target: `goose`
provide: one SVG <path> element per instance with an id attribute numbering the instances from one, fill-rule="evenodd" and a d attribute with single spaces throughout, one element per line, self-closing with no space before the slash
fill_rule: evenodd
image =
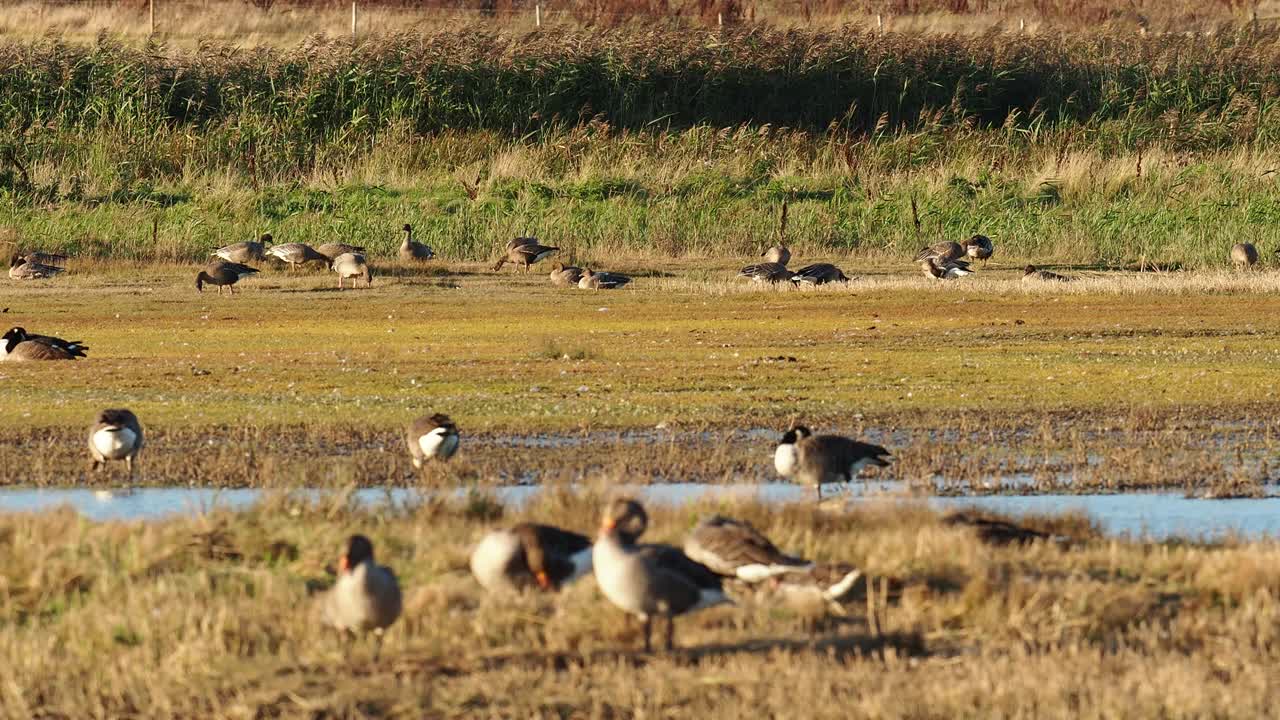
<path id="1" fill-rule="evenodd" d="M 791 258 L 791 253 L 785 245 L 778 244 L 764 251 L 761 255 L 766 263 L 775 263 L 785 266 Z"/>
<path id="2" fill-rule="evenodd" d="M 689 558 L 680 549 L 666 545 L 636 545 L 635 541 L 647 528 L 647 514 L 636 500 L 621 498 L 610 503 L 603 514 L 598 537 L 592 549 L 593 568 L 599 587 L 607 599 L 625 612 L 638 616 L 644 623 L 645 652 L 651 652 L 652 621 L 655 616 L 667 618 L 666 649 L 671 650 L 674 644 L 674 620 L 676 616 L 729 601 L 724 592 L 721 578 L 704 565 Z"/>
<path id="3" fill-rule="evenodd" d="M 472 574 L 485 589 L 491 592 L 507 589 L 520 589 L 535 586 L 548 591 L 555 591 L 592 571 L 591 539 L 583 535 L 548 525 L 521 523 L 510 528 L 494 530 L 485 535 L 472 552 L 469 563 Z"/>
<path id="4" fill-rule="evenodd" d="M 828 263 L 819 263 L 806 266 L 795 272 L 791 280 L 796 283 L 803 283 L 815 285 L 819 285 L 836 282 L 848 282 L 849 278 L 837 267 Z"/>
<path id="5" fill-rule="evenodd" d="M 749 265 L 741 269 L 738 275 L 742 277 L 748 277 L 757 282 L 779 283 L 793 279 L 794 273 L 779 263 L 768 262 Z"/>
<path id="6" fill-rule="evenodd" d="M 1246 267 L 1251 266 L 1257 263 L 1259 256 L 1256 247 L 1250 243 L 1235 243 L 1230 250 L 1230 256 L 1233 264 L 1239 267 Z"/>
<path id="7" fill-rule="evenodd" d="M 577 287 L 583 273 L 581 268 L 574 266 L 566 266 L 558 262 L 554 264 L 553 269 L 550 274 L 550 278 L 553 285 L 564 287 Z"/>
<path id="8" fill-rule="evenodd" d="M 813 564 L 802 559 L 784 554 L 766 537 L 749 524 L 723 516 L 717 515 L 702 520 L 686 539 L 682 550 L 689 558 L 706 566 L 717 574 L 738 579 L 751 584 L 782 574 L 808 570 Z"/>
<path id="9" fill-rule="evenodd" d="M 29 263 L 44 265 L 53 265 L 55 266 L 65 264 L 69 258 L 63 254 L 50 253 L 35 251 L 31 251 L 20 254 L 21 258 L 25 260 Z"/>
<path id="10" fill-rule="evenodd" d="M 400 615 L 402 607 L 401 591 L 395 574 L 387 567 L 375 563 L 373 545 L 367 537 L 357 534 L 348 538 L 345 551 L 339 561 L 339 574 L 336 582 L 323 599 L 322 611 L 325 623 L 352 638 L 358 633 L 374 632 L 376 637 L 374 660 L 379 656 L 384 632 Z"/>
<path id="11" fill-rule="evenodd" d="M 516 237 L 506 243 L 504 250 L 508 252 L 518 247 L 525 245 L 539 245 L 537 238 L 531 237 Z"/>
<path id="12" fill-rule="evenodd" d="M 0 338 L 0 361 L 55 360 L 72 360 L 86 356 L 88 348 L 79 341 L 67 341 L 56 337 L 39 335 L 30 335 L 21 327 L 13 327 Z"/>
<path id="13" fill-rule="evenodd" d="M 235 243 L 217 249 L 210 255 L 232 263 L 247 263 L 253 261 L 260 262 L 265 260 L 266 246 L 270 245 L 273 241 L 272 235 L 268 233 L 261 235 L 257 242 L 249 241 Z"/>
<path id="14" fill-rule="evenodd" d="M 197 274 L 195 286 L 198 292 L 203 292 L 203 287 L 206 283 L 217 286 L 220 295 L 224 286 L 234 296 L 234 285 L 241 279 L 260 272 L 256 269 L 242 264 L 220 260 L 211 261 L 202 271 Z"/>
<path id="15" fill-rule="evenodd" d="M 840 604 L 847 600 L 857 581 L 863 576 L 859 569 L 846 563 L 819 563 L 804 571 L 775 576 L 768 581 L 769 589 L 781 596 L 785 601 L 797 604 L 822 604 L 839 608 Z"/>
<path id="16" fill-rule="evenodd" d="M 8 274 L 11 279 L 18 280 L 25 280 L 50 278 L 65 271 L 65 268 L 29 261 L 15 253 L 11 258 Z"/>
<path id="17" fill-rule="evenodd" d="M 992 242 L 988 237 L 980 234 L 975 234 L 963 244 L 965 255 L 971 259 L 987 261 L 993 255 L 994 249 Z"/>
<path id="18" fill-rule="evenodd" d="M 965 255 L 965 250 L 958 243 L 950 241 L 943 241 L 921 249 L 914 259 L 918 262 L 934 259 L 944 265 L 950 262 L 956 261 Z"/>
<path id="19" fill-rule="evenodd" d="M 779 475 L 815 487 L 818 500 L 821 501 L 821 485 L 826 483 L 849 482 L 866 466 L 884 467 L 890 465 L 886 458 L 892 454 L 883 447 L 858 441 L 840 435 L 813 435 L 808 426 L 796 425 L 784 434 L 775 450 L 774 465 Z"/>
<path id="20" fill-rule="evenodd" d="M 399 249 L 399 256 L 402 261 L 409 262 L 432 259 L 434 254 L 431 248 L 424 244 L 414 241 L 412 237 L 412 227 L 408 224 L 404 224 L 402 229 L 404 233 L 404 238 Z"/>
<path id="21" fill-rule="evenodd" d="M 1023 282 L 1045 281 L 1056 282 L 1068 282 L 1072 278 L 1052 272 L 1038 269 L 1035 265 L 1027 265 L 1024 269 Z"/>
<path id="22" fill-rule="evenodd" d="M 615 273 L 596 273 L 589 269 L 583 269 L 578 284 L 579 289 L 614 289 L 622 287 L 631 281 L 631 277 Z"/>
<path id="23" fill-rule="evenodd" d="M 133 476 L 134 462 L 144 445 L 143 431 L 137 417 L 132 411 L 125 409 L 107 409 L 100 412 L 96 422 L 89 430 L 88 445 L 91 458 L 91 470 L 96 472 L 106 465 L 107 461 L 124 460 L 129 476 Z"/>
<path id="24" fill-rule="evenodd" d="M 407 431 L 406 441 L 415 468 L 422 468 L 425 462 L 431 459 L 448 460 L 458 449 L 460 436 L 454 423 L 446 414 L 436 414 L 420 417 L 412 422 Z"/>
<path id="25" fill-rule="evenodd" d="M 332 268 L 338 275 L 338 289 L 344 289 L 344 279 L 363 278 L 366 286 L 371 286 L 373 275 L 371 269 L 365 259 L 364 255 L 356 253 L 345 253 L 338 256 L 333 260 Z"/>
<path id="26" fill-rule="evenodd" d="M 499 259 L 492 269 L 496 272 L 506 263 L 510 263 L 523 266 L 526 273 L 531 265 L 542 260 L 560 250 L 556 247 L 546 246 L 533 242 L 518 245 L 508 248 L 505 255 Z"/>
<path id="27" fill-rule="evenodd" d="M 331 264 L 338 257 L 344 254 L 365 254 L 366 248 L 339 242 L 321 244 L 316 250 L 320 254 L 326 257 Z"/>
<path id="28" fill-rule="evenodd" d="M 969 267 L 969 262 L 956 260 L 943 263 L 934 258 L 929 258 L 919 263 L 926 277 L 939 280 L 948 279 L 955 279 L 975 274 Z"/>
<path id="29" fill-rule="evenodd" d="M 329 260 L 309 245 L 302 243 L 288 243 L 272 246 L 265 254 L 288 264 L 291 268 L 311 262 L 320 262 L 329 266 Z"/>

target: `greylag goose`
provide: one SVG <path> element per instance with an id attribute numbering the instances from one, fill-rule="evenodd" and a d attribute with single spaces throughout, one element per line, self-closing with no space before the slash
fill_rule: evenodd
<path id="1" fill-rule="evenodd" d="M 819 285 L 836 282 L 848 282 L 849 278 L 837 267 L 828 263 L 819 263 L 806 266 L 795 272 L 791 280 L 796 283 L 803 283 L 815 285 Z"/>
<path id="2" fill-rule="evenodd" d="M 345 551 L 339 561 L 338 579 L 323 599 L 323 615 L 327 624 L 349 636 L 372 631 L 376 635 L 375 660 L 380 652 L 384 631 L 399 617 L 402 607 L 401 591 L 396 576 L 389 568 L 375 563 L 372 543 L 366 536 L 356 534 L 348 539 Z"/>
<path id="3" fill-rule="evenodd" d="M 16 254 L 11 257 L 8 274 L 11 279 L 18 280 L 25 280 L 50 278 L 65 271 L 65 268 L 30 261 Z"/>
<path id="4" fill-rule="evenodd" d="M 531 265 L 542 260 L 559 251 L 559 248 L 551 246 L 544 246 L 535 242 L 522 244 L 507 249 L 505 255 L 498 260 L 492 269 L 496 272 L 506 263 L 510 263 L 522 266 L 526 273 Z"/>
<path id="5" fill-rule="evenodd" d="M 808 561 L 784 554 L 766 537 L 748 523 L 717 515 L 702 520 L 685 541 L 683 549 L 688 557 L 704 565 L 718 574 L 751 583 L 755 583 L 781 574 L 805 571 L 813 566 Z"/>
<path id="6" fill-rule="evenodd" d="M 613 273 L 602 272 L 598 273 L 588 269 L 583 269 L 578 284 L 579 289 L 614 289 L 622 287 L 632 280 L 629 276 Z"/>
<path id="7" fill-rule="evenodd" d="M 551 526 L 529 523 L 522 523 L 508 529 L 497 529 L 485 535 L 471 554 L 469 564 L 473 575 L 486 590 L 493 592 L 503 589 L 519 589 L 536 586 L 544 590 L 555 591 L 592 571 L 591 539 L 583 535 Z"/>
<path id="8" fill-rule="evenodd" d="M 926 277 L 939 280 L 948 279 L 955 279 L 974 274 L 969 268 L 969 262 L 956 260 L 943 263 L 933 258 L 929 258 L 919 263 Z"/>
<path id="9" fill-rule="evenodd" d="M 364 254 L 367 250 L 363 247 L 340 242 L 333 242 L 320 245 L 316 250 L 320 254 L 327 258 L 331 263 L 340 256 L 346 254 Z"/>
<path id="10" fill-rule="evenodd" d="M 987 261 L 992 257 L 994 250 L 991 240 L 986 236 L 979 234 L 975 234 L 963 244 L 965 255 L 970 259 Z"/>
<path id="11" fill-rule="evenodd" d="M 1055 282 L 1066 282 L 1072 280 L 1069 277 L 1048 271 L 1042 270 L 1033 265 L 1027 265 L 1024 269 L 1024 274 L 1022 278 L 1024 282 L 1044 281 Z"/>
<path id="12" fill-rule="evenodd" d="M 438 413 L 428 416 L 423 416 L 413 421 L 408 428 L 406 441 L 415 468 L 422 468 L 425 462 L 431 459 L 448 460 L 456 451 L 459 445 L 459 434 L 455 425 L 447 415 Z"/>
<path id="13" fill-rule="evenodd" d="M 806 426 L 796 425 L 784 434 L 775 450 L 774 461 L 775 468 L 781 476 L 798 481 L 802 484 L 814 486 L 820 502 L 822 484 L 851 481 L 863 468 L 869 466 L 884 467 L 890 465 L 886 458 L 892 454 L 883 447 L 858 441 L 840 435 L 814 435 Z"/>
<path id="14" fill-rule="evenodd" d="M 505 252 L 509 252 L 517 247 L 525 245 L 536 245 L 540 244 L 536 238 L 532 237 L 516 237 L 506 243 L 504 250 Z"/>
<path id="15" fill-rule="evenodd" d="M 330 264 L 328 259 L 309 245 L 302 243 L 287 243 L 278 245 L 274 245 L 266 252 L 267 256 L 273 257 L 287 264 L 292 268 L 311 262 L 320 262 L 327 266 Z"/>
<path id="16" fill-rule="evenodd" d="M 256 269 L 239 263 L 230 262 L 223 260 L 216 260 L 211 262 L 201 271 L 197 274 L 195 286 L 198 292 L 202 292 L 205 284 L 215 285 L 218 289 L 220 295 L 224 286 L 234 296 L 234 290 L 233 286 L 241 279 L 260 272 Z"/>
<path id="17" fill-rule="evenodd" d="M 771 591 L 780 595 L 785 602 L 804 605 L 819 604 L 839 610 L 841 603 L 847 601 L 857 581 L 862 575 L 861 571 L 855 567 L 846 563 L 819 563 L 804 571 L 776 576 L 770 579 L 768 584 Z"/>
<path id="18" fill-rule="evenodd" d="M 551 272 L 550 277 L 552 284 L 561 287 L 577 287 L 583 272 L 581 268 L 573 266 L 565 266 L 561 263 L 555 263 Z"/>
<path id="19" fill-rule="evenodd" d="M 630 499 L 620 499 L 608 504 L 603 515 L 598 537 L 592 549 L 593 568 L 601 591 L 611 603 L 628 613 L 638 616 L 644 623 L 645 652 L 651 651 L 652 620 L 655 616 L 667 618 L 666 647 L 669 651 L 674 646 L 674 620 L 676 616 L 729 601 L 724 592 L 721 578 L 705 566 L 691 559 L 677 548 L 666 545 L 636 545 L 635 541 L 647 527 L 647 514 L 639 503 Z"/>
<path id="20" fill-rule="evenodd" d="M 791 280 L 795 274 L 780 263 L 767 262 L 749 265 L 741 269 L 738 275 L 742 277 L 747 277 L 757 282 L 777 283 Z"/>
<path id="21" fill-rule="evenodd" d="M 434 254 L 431 248 L 424 244 L 413 240 L 411 225 L 405 224 L 402 229 L 404 233 L 404 238 L 399 249 L 399 256 L 402 261 L 409 262 L 432 259 Z"/>
<path id="22" fill-rule="evenodd" d="M 1255 246 L 1250 243 L 1235 243 L 1230 250 L 1230 256 L 1233 264 L 1239 267 L 1247 267 L 1256 264 L 1259 258 L 1258 252 Z"/>
<path id="23" fill-rule="evenodd" d="M 262 234 L 257 242 L 251 241 L 239 242 L 216 249 L 211 255 L 233 263 L 262 262 L 265 258 L 266 247 L 271 244 L 273 239 L 271 234 Z"/>
<path id="24" fill-rule="evenodd" d="M 90 428 L 88 439 L 89 452 L 92 460 L 91 470 L 97 472 L 109 461 L 125 460 L 128 475 L 133 476 L 135 459 L 144 445 L 143 431 L 138 419 L 132 411 L 125 409 L 107 409 L 99 413 L 96 423 Z"/>
<path id="25" fill-rule="evenodd" d="M 28 251 L 19 255 L 29 263 L 58 266 L 66 263 L 69 258 L 64 254 L 50 253 L 35 251 Z"/>
<path id="26" fill-rule="evenodd" d="M 775 263 L 785 266 L 791 258 L 791 254 L 788 248 L 784 244 L 779 244 L 769 248 L 761 254 L 765 263 Z"/>
<path id="27" fill-rule="evenodd" d="M 338 275 L 338 289 L 344 289 L 344 279 L 362 278 L 367 288 L 371 286 L 373 273 L 365 259 L 364 255 L 356 253 L 345 253 L 336 257 L 332 264 L 332 268 Z"/>
<path id="28" fill-rule="evenodd" d="M 965 254 L 965 250 L 958 243 L 951 241 L 943 241 L 921 249 L 915 257 L 916 262 L 921 262 L 932 259 L 943 265 L 961 259 Z"/>
<path id="29" fill-rule="evenodd" d="M 79 341 L 67 341 L 53 336 L 31 335 L 21 327 L 13 327 L 0 338 L 0 360 L 7 361 L 50 360 L 72 360 L 86 356 L 88 348 Z"/>

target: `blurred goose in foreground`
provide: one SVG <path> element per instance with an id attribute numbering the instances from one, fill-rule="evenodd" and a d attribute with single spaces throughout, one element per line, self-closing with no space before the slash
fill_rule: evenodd
<path id="1" fill-rule="evenodd" d="M 550 274 L 550 278 L 553 285 L 564 287 L 577 287 L 583 273 L 581 268 L 574 266 L 566 266 L 561 263 L 555 263 Z"/>
<path id="2" fill-rule="evenodd" d="M 767 584 L 768 590 L 778 595 L 786 603 L 796 605 L 823 605 L 842 613 L 841 603 L 848 600 L 857 581 L 863 576 L 860 570 L 848 563 L 819 563 L 803 571 L 772 577 Z"/>
<path id="3" fill-rule="evenodd" d="M 767 262 L 749 265 L 741 269 L 738 274 L 741 277 L 747 277 L 757 282 L 777 283 L 791 280 L 795 274 L 780 263 Z"/>
<path id="4" fill-rule="evenodd" d="M 969 263 L 965 261 L 952 261 L 941 263 L 932 257 L 921 262 L 921 267 L 926 277 L 939 280 L 948 279 L 955 279 L 974 274 L 969 268 Z"/>
<path id="5" fill-rule="evenodd" d="M 30 261 L 21 256 L 14 254 L 11 258 L 8 274 L 11 279 L 18 280 L 25 280 L 50 278 L 65 271 L 65 269 L 57 266 Z"/>
<path id="6" fill-rule="evenodd" d="M 819 263 L 806 266 L 795 272 L 791 280 L 796 283 L 802 283 L 816 285 L 821 285 L 834 282 L 848 282 L 849 278 L 837 267 L 828 263 Z"/>
<path id="7" fill-rule="evenodd" d="M 234 286 L 240 279 L 259 273 L 257 269 L 238 263 L 230 262 L 223 260 L 216 260 L 211 262 L 201 271 L 197 274 L 195 286 L 198 292 L 203 292 L 204 283 L 217 286 L 220 295 L 224 286 L 234 296 Z"/>
<path id="8" fill-rule="evenodd" d="M 454 423 L 447 415 L 438 413 L 428 416 L 420 417 L 412 422 L 407 431 L 406 441 L 415 468 L 422 468 L 425 462 L 432 459 L 447 460 L 455 453 L 459 445 L 459 433 Z"/>
<path id="9" fill-rule="evenodd" d="M 963 246 L 966 256 L 971 259 L 987 261 L 992 257 L 994 250 L 991 240 L 986 236 L 980 234 L 976 234 L 964 242 Z"/>
<path id="10" fill-rule="evenodd" d="M 632 280 L 629 276 L 614 273 L 602 272 L 598 273 L 588 269 L 583 269 L 578 284 L 579 289 L 614 289 L 622 287 Z"/>
<path id="11" fill-rule="evenodd" d="M 791 254 L 788 248 L 784 244 L 779 244 L 765 250 L 761 255 L 766 263 L 775 263 L 785 266 L 791 258 Z"/>
<path id="12" fill-rule="evenodd" d="M 1257 263 L 1259 256 L 1257 249 L 1252 243 L 1237 243 L 1232 246 L 1230 253 L 1231 260 L 1234 265 L 1245 267 L 1252 266 Z"/>
<path id="13" fill-rule="evenodd" d="M 402 261 L 407 262 L 426 260 L 432 259 L 434 256 L 433 250 L 425 244 L 418 242 L 413 239 L 411 224 L 404 224 L 402 228 L 404 234 L 404 238 L 399 249 L 399 256 Z"/>
<path id="14" fill-rule="evenodd" d="M 819 502 L 821 498 L 821 485 L 826 483 L 849 482 L 866 466 L 884 467 L 889 465 L 887 459 L 892 453 L 883 447 L 858 441 L 839 435 L 814 435 L 807 426 L 796 425 L 784 434 L 775 450 L 774 462 L 778 475 L 815 487 Z"/>
<path id="15" fill-rule="evenodd" d="M 338 285 L 339 289 L 344 289 L 344 279 L 363 278 L 366 287 L 371 286 L 373 274 L 363 254 L 353 253 L 344 253 L 335 258 L 331 267 L 338 275 L 339 281 Z"/>
<path id="16" fill-rule="evenodd" d="M 363 255 L 366 251 L 365 247 L 351 245 L 351 244 L 339 242 L 321 244 L 316 250 L 320 254 L 327 258 L 331 263 L 340 256 L 346 254 L 359 254 Z"/>
<path id="17" fill-rule="evenodd" d="M 717 515 L 702 520 L 685 541 L 683 550 L 689 558 L 704 565 L 717 574 L 738 579 L 750 583 L 755 583 L 778 575 L 809 570 L 813 565 L 802 559 L 784 554 L 766 537 L 748 523 Z"/>
<path id="18" fill-rule="evenodd" d="M 356 534 L 348 539 L 346 549 L 339 561 L 338 580 L 323 598 L 322 610 L 325 623 L 350 636 L 371 631 L 376 634 L 375 661 L 380 653 L 384 631 L 399 617 L 402 607 L 401 591 L 396 576 L 389 568 L 375 563 L 372 543 L 366 536 Z"/>
<path id="19" fill-rule="evenodd" d="M 1027 265 L 1024 269 L 1023 282 L 1035 282 L 1039 281 L 1056 282 L 1069 282 L 1071 278 L 1063 275 L 1040 269 L 1033 265 Z"/>
<path id="20" fill-rule="evenodd" d="M 262 234 L 257 242 L 250 241 L 240 242 L 222 247 L 210 254 L 232 263 L 262 262 L 265 258 L 266 247 L 271 244 L 273 239 L 271 234 Z"/>
<path id="21" fill-rule="evenodd" d="M 132 476 L 136 457 L 144 445 L 143 430 L 135 414 L 128 409 L 107 409 L 99 413 L 96 423 L 90 428 L 88 439 L 89 452 L 92 460 L 91 469 L 96 472 L 106 465 L 108 461 L 124 460 L 128 473 Z"/>
<path id="22" fill-rule="evenodd" d="M 79 341 L 67 341 L 53 336 L 31 335 L 21 327 L 13 327 L 0 338 L 0 361 L 53 360 L 72 360 L 86 356 L 88 348 Z"/>
<path id="23" fill-rule="evenodd" d="M 591 540 L 583 535 L 551 526 L 529 523 L 522 523 L 508 529 L 499 529 L 486 534 L 471 553 L 469 564 L 473 575 L 486 590 L 493 592 L 504 589 L 521 589 L 536 586 L 544 590 L 555 591 L 592 571 Z"/>
<path id="24" fill-rule="evenodd" d="M 522 266 L 526 273 L 531 265 L 542 260 L 559 251 L 559 248 L 551 246 L 544 246 L 535 242 L 522 244 L 507 249 L 505 255 L 499 259 L 492 269 L 496 272 L 506 263 L 510 263 Z"/>
<path id="25" fill-rule="evenodd" d="M 667 618 L 666 649 L 674 648 L 674 616 L 730 601 L 723 592 L 722 579 L 705 566 L 691 559 L 677 548 L 666 545 L 636 545 L 635 541 L 647 528 L 647 515 L 640 503 L 630 499 L 618 499 L 608 505 L 603 514 L 599 534 L 592 551 L 593 566 L 599 588 L 609 601 L 624 611 L 639 617 L 644 623 L 645 652 L 651 651 L 652 620 L 655 616 Z"/>
<path id="26" fill-rule="evenodd" d="M 921 249 L 914 258 L 918 263 L 932 259 L 943 265 L 960 259 L 965 255 L 965 251 L 960 244 L 952 241 L 943 241 Z"/>
<path id="27" fill-rule="evenodd" d="M 287 264 L 292 268 L 311 262 L 320 262 L 327 266 L 330 264 L 328 259 L 309 245 L 302 243 L 286 243 L 272 246 L 266 253 L 267 256 L 273 257 Z"/>

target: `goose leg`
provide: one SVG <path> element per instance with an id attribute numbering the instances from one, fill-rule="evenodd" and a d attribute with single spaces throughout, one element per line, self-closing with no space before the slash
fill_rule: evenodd
<path id="1" fill-rule="evenodd" d="M 644 619 L 644 649 L 646 653 L 652 653 L 651 642 L 652 616 L 646 615 Z"/>
<path id="2" fill-rule="evenodd" d="M 669 652 L 673 650 L 674 646 L 674 615 L 668 614 L 667 617 L 667 628 L 665 640 L 665 649 Z"/>
<path id="3" fill-rule="evenodd" d="M 373 662 L 377 662 L 379 658 L 383 642 L 383 633 L 380 628 L 375 634 L 375 643 L 373 657 Z"/>
<path id="4" fill-rule="evenodd" d="M 229 294 L 233 296 L 234 294 L 234 286 L 232 285 L 228 285 L 227 287 Z"/>
<path id="5" fill-rule="evenodd" d="M 127 471 L 129 478 L 132 479 L 134 475 L 134 457 L 131 455 L 125 457 Z"/>

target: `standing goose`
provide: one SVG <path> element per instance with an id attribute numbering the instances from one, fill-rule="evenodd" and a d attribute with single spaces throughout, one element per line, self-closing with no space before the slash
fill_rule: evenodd
<path id="1" fill-rule="evenodd" d="M 926 277 L 939 280 L 959 278 L 974 274 L 969 268 L 969 262 L 957 260 L 942 263 L 933 257 L 920 262 L 922 270 Z"/>
<path id="2" fill-rule="evenodd" d="M 339 242 L 321 244 L 316 250 L 320 254 L 327 258 L 330 263 L 331 263 L 343 254 L 365 254 L 366 248 Z"/>
<path id="3" fill-rule="evenodd" d="M 11 279 L 18 280 L 25 280 L 50 278 L 65 271 L 65 268 L 30 261 L 15 253 L 11 258 L 8 274 Z"/>
<path id="4" fill-rule="evenodd" d="M 95 472 L 104 467 L 107 461 L 124 460 L 129 476 L 133 475 L 135 459 L 144 445 L 143 430 L 135 414 L 128 409 L 107 409 L 98 414 L 97 422 L 90 428 L 88 439 L 89 452 L 92 460 L 91 470 Z"/>
<path id="5" fill-rule="evenodd" d="M 791 280 L 795 274 L 780 263 L 768 262 L 749 265 L 741 269 L 738 275 L 742 277 L 747 277 L 757 282 L 777 283 Z"/>
<path id="6" fill-rule="evenodd" d="M 531 265 L 542 260 L 560 250 L 556 247 L 540 245 L 536 242 L 523 244 L 508 248 L 505 255 L 499 259 L 492 269 L 496 272 L 506 263 L 510 263 L 523 266 L 526 273 Z"/>
<path id="7" fill-rule="evenodd" d="M 766 537 L 749 524 L 729 518 L 717 515 L 702 520 L 685 541 L 683 549 L 688 557 L 706 566 L 718 574 L 753 583 L 783 574 L 808 570 L 813 564 L 802 559 L 784 554 Z"/>
<path id="8" fill-rule="evenodd" d="M 765 263 L 775 263 L 785 266 L 791 258 L 791 254 L 788 248 L 782 244 L 778 244 L 769 248 L 761 254 Z"/>
<path id="9" fill-rule="evenodd" d="M 272 243 L 273 239 L 271 234 L 261 234 L 258 242 L 248 241 L 235 243 L 217 249 L 211 255 L 232 263 L 260 262 L 265 260 L 266 247 Z"/>
<path id="10" fill-rule="evenodd" d="M 581 268 L 574 266 L 566 266 L 561 263 L 555 263 L 551 272 L 550 277 L 552 284 L 561 287 L 577 287 L 582 276 L 583 272 Z"/>
<path id="11" fill-rule="evenodd" d="M 915 257 L 916 262 L 921 262 L 933 259 L 944 265 L 958 260 L 965 255 L 965 250 L 958 243 L 951 241 L 943 241 L 921 249 Z"/>
<path id="12" fill-rule="evenodd" d="M 992 242 L 988 237 L 980 234 L 975 234 L 970 239 L 966 240 L 963 246 L 966 256 L 971 259 L 987 261 L 993 255 L 994 249 Z"/>
<path id="13" fill-rule="evenodd" d="M 408 224 L 404 224 L 402 229 L 404 233 L 404 238 L 399 249 L 399 256 L 402 261 L 409 262 L 432 259 L 434 256 L 432 249 L 426 245 L 415 241 L 412 236 L 412 227 Z"/>
<path id="14" fill-rule="evenodd" d="M 819 285 L 836 282 L 848 282 L 849 278 L 837 267 L 828 263 L 810 264 L 796 272 L 791 280 L 796 283 L 803 283 L 815 285 Z"/>
<path id="15" fill-rule="evenodd" d="M 493 592 L 505 589 L 520 589 L 536 586 L 544 590 L 555 591 L 592 571 L 592 547 L 590 539 L 583 535 L 551 526 L 529 523 L 521 523 L 511 528 L 495 530 L 485 535 L 471 554 L 469 564 L 473 575 L 486 590 Z"/>
<path id="16" fill-rule="evenodd" d="M 630 499 L 618 499 L 609 504 L 603 515 L 598 537 L 592 549 L 593 568 L 601 591 L 616 607 L 641 618 L 644 624 L 645 652 L 651 651 L 652 620 L 655 616 L 667 618 L 666 649 L 671 650 L 674 644 L 674 616 L 730 601 L 723 592 L 722 579 L 705 566 L 691 559 L 677 548 L 666 545 L 636 545 L 635 541 L 647 527 L 647 515 L 640 503 Z"/>
<path id="17" fill-rule="evenodd" d="M 615 273 L 596 273 L 589 269 L 583 269 L 578 284 L 579 289 L 614 289 L 622 287 L 631 281 L 631 277 Z"/>
<path id="18" fill-rule="evenodd" d="M 339 289 L 344 289 L 344 279 L 363 278 L 367 288 L 372 284 L 372 271 L 365 259 L 364 255 L 355 253 L 344 253 L 335 258 L 332 264 L 332 268 L 338 275 L 339 281 L 338 285 Z"/>
<path id="19" fill-rule="evenodd" d="M 1255 246 L 1250 243 L 1237 243 L 1231 247 L 1230 256 L 1233 264 L 1238 267 L 1247 267 L 1255 265 L 1259 258 L 1258 252 Z"/>
<path id="20" fill-rule="evenodd" d="M 372 543 L 366 536 L 356 534 L 349 537 L 345 553 L 340 557 L 337 581 L 323 599 L 322 611 L 326 623 L 339 631 L 352 637 L 358 633 L 374 632 L 376 637 L 375 660 L 380 652 L 384 632 L 400 615 L 402 607 L 401 591 L 396 576 L 389 568 L 375 563 Z"/>
<path id="21" fill-rule="evenodd" d="M 1072 278 L 1052 272 L 1038 269 L 1035 265 L 1027 265 L 1024 269 L 1023 282 L 1034 282 L 1038 281 L 1059 282 L 1068 282 Z"/>
<path id="22" fill-rule="evenodd" d="M 273 246 L 265 253 L 287 264 L 292 268 L 311 262 L 319 262 L 329 266 L 329 260 L 309 245 L 302 243 L 287 243 Z"/>
<path id="23" fill-rule="evenodd" d="M 13 327 L 0 338 L 0 361 L 55 360 L 72 360 L 86 356 L 88 348 L 79 341 L 68 341 L 52 336 L 30 335 L 21 327 Z"/>
<path id="24" fill-rule="evenodd" d="M 779 475 L 815 487 L 818 500 L 821 501 L 821 486 L 826 483 L 849 482 L 866 466 L 884 467 L 890 465 L 886 458 L 892 454 L 883 447 L 862 442 L 838 435 L 813 435 L 807 426 L 797 425 L 785 433 L 775 451 L 774 464 Z"/>
<path id="25" fill-rule="evenodd" d="M 525 237 L 517 237 L 507 242 L 503 251 L 508 252 L 518 247 L 525 245 L 539 245 L 537 238 L 531 237 Z"/>
<path id="26" fill-rule="evenodd" d="M 420 417 L 412 422 L 407 431 L 406 441 L 415 468 L 422 468 L 425 462 L 430 459 L 449 460 L 459 447 L 459 433 L 454 423 L 446 414 L 438 414 Z"/>
<path id="27" fill-rule="evenodd" d="M 198 292 L 203 292 L 203 287 L 205 283 L 217 286 L 220 295 L 224 286 L 234 296 L 234 285 L 241 279 L 260 272 L 256 269 L 242 264 L 220 260 L 211 261 L 202 271 L 197 274 L 195 286 Z"/>

